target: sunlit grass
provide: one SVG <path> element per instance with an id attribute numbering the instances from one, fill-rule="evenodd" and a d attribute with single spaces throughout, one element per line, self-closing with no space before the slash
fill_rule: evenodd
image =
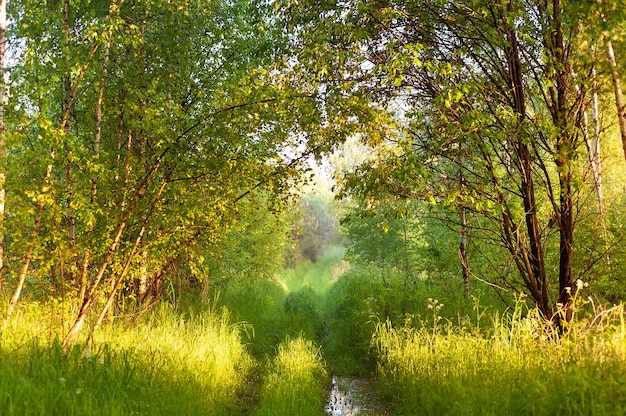
<path id="1" fill-rule="evenodd" d="M 2 415 L 120 415 L 143 414 L 168 415 L 240 415 L 237 393 L 244 383 L 252 362 L 240 340 L 239 327 L 231 324 L 227 313 L 205 313 L 190 317 L 182 317 L 165 305 L 142 321 L 125 324 L 122 319 L 118 324 L 103 327 L 90 347 L 80 343 L 64 354 L 57 341 L 50 341 L 50 321 L 44 318 L 50 315 L 50 309 L 41 305 L 24 303 L 16 317 L 21 321 L 12 325 L 2 336 L 3 345 L 0 351 L 0 407 Z"/>
<path id="2" fill-rule="evenodd" d="M 310 341 L 300 338 L 287 340 L 279 345 L 276 356 L 269 366 L 269 371 L 265 377 L 259 403 L 257 409 L 254 413 L 255 416 L 278 415 L 319 416 L 324 414 L 324 406 L 328 393 L 328 377 L 318 348 Z"/>
<path id="3" fill-rule="evenodd" d="M 626 410 L 626 335 L 623 318 L 624 308 L 620 306 L 603 313 L 601 327 L 590 317 L 573 324 L 566 335 L 560 336 L 552 330 L 546 330 L 545 323 L 533 313 L 523 316 L 518 313 L 502 318 L 494 318 L 493 329 L 487 332 L 440 323 L 438 327 L 426 326 L 417 328 L 409 325 L 395 328 L 388 322 L 379 325 L 374 340 L 379 356 L 379 373 L 387 398 L 393 403 L 398 414 L 407 415 L 608 415 L 623 414 Z"/>
<path id="4" fill-rule="evenodd" d="M 623 306 L 603 308 L 582 300 L 564 334 L 546 326 L 546 322 L 520 300 L 511 311 L 496 307 L 486 293 L 483 299 L 467 299 L 447 292 L 459 288 L 387 273 L 384 279 L 373 269 L 356 267 L 337 280 L 329 270 L 340 262 L 338 257 L 333 262 L 306 265 L 299 284 L 287 284 L 278 280 L 242 279 L 220 287 L 220 294 L 177 309 L 164 302 L 154 310 L 138 316 L 121 317 L 101 328 L 90 348 L 85 348 L 84 337 L 65 355 L 58 342 L 76 312 L 77 303 L 21 301 L 0 345 L 0 415 L 243 415 L 322 415 L 330 383 L 327 371 L 375 376 L 385 402 L 398 415 L 600 415 L 626 414 L 626 329 Z M 309 284 L 315 276 L 330 289 L 320 294 Z"/>

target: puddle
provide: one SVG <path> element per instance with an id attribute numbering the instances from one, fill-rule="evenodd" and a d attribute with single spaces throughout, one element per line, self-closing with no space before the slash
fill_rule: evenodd
<path id="1" fill-rule="evenodd" d="M 389 416 L 389 414 L 380 404 L 377 400 L 373 386 L 368 380 L 354 377 L 340 376 L 332 375 L 332 388 L 325 410 L 326 414 L 330 416 Z"/>

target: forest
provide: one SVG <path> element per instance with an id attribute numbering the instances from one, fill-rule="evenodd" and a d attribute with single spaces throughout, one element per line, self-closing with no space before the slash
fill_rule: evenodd
<path id="1" fill-rule="evenodd" d="M 0 0 L 0 379 L 0 415 L 372 415 L 626 415 L 626 106 L 622 84 L 626 79 L 626 2 L 617 0 Z"/>

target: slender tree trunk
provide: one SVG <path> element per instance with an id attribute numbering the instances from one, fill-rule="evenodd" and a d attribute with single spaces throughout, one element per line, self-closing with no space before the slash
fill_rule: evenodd
<path id="1" fill-rule="evenodd" d="M 618 118 L 618 122 L 620 130 L 625 160 L 626 160 L 626 107 L 624 103 L 618 68 L 612 43 L 608 38 L 606 42 L 608 60 L 610 65 L 613 84 Z"/>
<path id="2" fill-rule="evenodd" d="M 160 200 L 162 194 L 168 184 L 169 179 L 165 179 L 162 183 L 160 188 L 153 198 L 149 211 L 145 215 L 141 229 L 134 243 L 130 253 L 117 279 L 112 279 L 112 289 L 103 308 L 88 337 L 88 342 L 92 341 L 94 333 L 95 333 L 107 315 L 113 305 L 116 295 L 120 287 L 122 282 L 126 276 L 129 268 L 141 243 L 148 224 L 156 206 Z M 66 346 L 66 340 L 68 344 L 73 340 L 65 338 L 64 342 L 64 346 Z"/>
<path id="3" fill-rule="evenodd" d="M 141 264 L 137 281 L 137 304 L 140 305 L 144 302 L 147 293 L 148 277 L 148 253 L 145 247 L 147 240 L 146 234 L 142 232 L 142 236 L 139 242 L 144 248 L 141 253 L 141 257 L 140 258 Z M 147 145 L 147 137 L 146 137 L 141 141 L 140 150 L 140 159 L 147 163 L 146 157 Z"/>
<path id="4" fill-rule="evenodd" d="M 123 234 L 129 222 L 131 214 L 135 207 L 140 197 L 146 189 L 153 174 L 159 169 L 162 159 L 170 149 L 168 148 L 163 151 L 156 159 L 150 169 L 146 173 L 137 187 L 133 196 L 119 223 L 114 237 L 105 257 L 102 262 L 94 278 L 88 293 L 85 296 L 82 305 L 72 326 L 63 340 L 62 347 L 64 351 L 68 348 L 80 331 L 89 311 L 90 311 L 97 299 L 96 295 L 103 277 L 111 262 L 114 255 L 118 252 Z"/>
<path id="5" fill-rule="evenodd" d="M 6 36 L 7 21 L 6 14 L 6 4 L 7 0 L 0 0 L 0 159 L 4 159 L 5 155 L 5 136 L 4 113 L 4 92 L 5 88 L 4 81 L 4 66 L 7 37 Z M 6 173 L 2 170 L 0 173 L 0 291 L 4 292 L 3 272 L 4 268 L 4 220 L 6 197 L 5 189 L 4 185 L 6 180 Z"/>
<path id="6" fill-rule="evenodd" d="M 520 189 L 525 213 L 524 217 L 529 244 L 529 253 L 524 250 L 519 254 L 517 248 L 511 247 L 516 256 L 523 254 L 523 259 L 516 259 L 516 264 L 524 268 L 527 276 L 527 285 L 534 297 L 539 308 L 545 316 L 549 317 L 551 313 L 547 290 L 545 264 L 541 239 L 532 169 L 532 157 L 525 139 L 520 130 L 514 139 L 513 147 L 519 164 L 521 183 Z M 526 117 L 526 105 L 524 91 L 522 65 L 520 57 L 519 46 L 515 30 L 509 27 L 506 31 L 506 37 L 509 44 L 506 49 L 507 55 L 508 72 L 513 96 L 514 107 L 518 120 L 518 127 Z M 512 236 L 516 233 L 512 229 L 508 231 Z M 505 223 L 510 223 L 511 218 L 505 218 Z M 509 13 L 513 6 L 509 2 Z"/>
<path id="7" fill-rule="evenodd" d="M 93 149 L 94 155 L 94 160 L 97 165 L 100 157 L 100 150 L 102 131 L 102 126 L 103 114 L 102 110 L 104 93 L 108 72 L 108 67 L 110 56 L 111 40 L 109 39 L 104 52 L 103 67 L 103 73 L 100 82 L 95 110 L 96 120 Z M 88 284 L 88 272 L 90 260 L 90 250 L 87 246 L 84 251 L 80 268 L 80 278 L 79 299 L 84 300 Z M 97 184 L 97 176 L 91 178 L 92 184 L 92 189 L 90 199 L 91 206 L 94 206 L 96 202 L 98 189 Z M 93 233 L 94 228 L 92 225 L 87 233 L 90 238 Z M 109 29 L 109 37 L 112 35 Z"/>
<path id="8" fill-rule="evenodd" d="M 88 338 L 88 343 L 90 343 L 93 339 L 94 334 L 108 315 L 115 300 L 116 295 L 122 283 L 135 256 L 136 250 L 141 241 L 145 231 L 145 227 L 142 227 L 138 236 L 124 265 L 122 270 L 117 278 L 112 279 L 112 284 L 110 293 L 105 304 L 92 328 Z"/>
<path id="9" fill-rule="evenodd" d="M 558 218 L 560 241 L 559 268 L 559 302 L 565 309 L 566 314 L 565 319 L 569 320 L 571 316 L 571 301 L 574 288 L 573 284 L 574 230 L 574 198 L 572 190 L 572 163 L 575 147 L 575 136 L 568 131 L 568 124 L 567 89 L 570 81 L 568 77 L 571 73 L 565 54 L 565 48 L 561 18 L 561 0 L 553 0 L 552 23 L 549 37 L 550 43 L 548 48 L 555 59 L 555 75 L 556 101 L 552 106 L 553 118 L 558 131 L 556 147 L 556 163 L 559 176 L 559 192 L 560 206 Z"/>
<path id="10" fill-rule="evenodd" d="M 18 275 L 16 287 L 12 296 L 8 303 L 2 323 L 0 326 L 0 333 L 5 330 L 15 307 L 18 301 L 28 274 L 29 267 L 32 260 L 36 245 L 36 238 L 39 232 L 41 226 L 42 214 L 45 205 L 42 200 L 38 205 L 36 211 L 33 229 L 29 238 L 24 256 L 22 260 L 22 266 Z M 42 188 L 42 193 L 48 193 L 50 180 L 52 169 L 52 161 L 51 161 L 47 168 L 46 175 L 44 179 L 44 184 Z M 54 150 L 52 150 L 50 155 L 53 160 L 54 158 Z"/>
<path id="11" fill-rule="evenodd" d="M 606 252 L 609 253 L 610 246 L 608 229 L 606 223 L 605 216 L 603 190 L 602 169 L 601 148 L 600 144 L 601 138 L 601 124 L 599 115 L 599 111 L 596 72 L 594 67 L 592 72 L 593 82 L 593 90 L 591 106 L 592 112 L 592 117 L 593 137 L 590 141 L 586 136 L 586 143 L 588 150 L 593 177 L 595 190 L 598 203 L 598 208 L 600 219 L 600 223 L 602 230 L 605 244 Z M 605 261 L 609 270 L 612 269 L 611 258 L 608 253 L 605 258 Z"/>
<path id="12" fill-rule="evenodd" d="M 598 94 L 596 86 L 596 72 L 594 68 L 592 75 L 594 87 L 593 88 L 591 107 L 593 133 L 592 137 L 589 137 L 590 133 L 588 128 L 585 129 L 585 142 L 587 147 L 592 174 L 593 178 L 594 188 L 598 202 L 599 211 L 601 216 L 603 217 L 604 212 L 601 163 L 600 142 L 601 128 L 599 117 L 598 98 Z M 584 124 L 588 125 L 587 120 Z"/>
<path id="13" fill-rule="evenodd" d="M 467 217 L 466 213 L 467 209 L 462 205 L 459 209 L 460 220 L 461 230 L 460 234 L 459 253 L 459 257 L 462 269 L 462 275 L 465 291 L 465 296 L 469 299 L 471 295 L 470 288 L 470 270 L 468 254 L 467 249 Z"/>
<path id="14" fill-rule="evenodd" d="M 138 289 L 137 296 L 137 301 L 138 305 L 142 305 L 145 301 L 147 296 L 148 290 L 148 266 L 147 268 L 148 260 L 148 251 L 144 248 L 141 253 L 141 265 L 139 273 Z M 142 240 L 142 245 L 146 244 L 145 234 Z"/>
<path id="15" fill-rule="evenodd" d="M 471 294 L 470 289 L 470 274 L 471 276 L 467 247 L 467 235 L 468 231 L 467 226 L 467 208 L 462 202 L 457 209 L 459 209 L 460 231 L 460 237 L 458 254 L 462 272 L 462 277 L 466 298 L 470 298 Z M 462 145 L 460 143 L 457 163 L 460 167 L 459 172 L 459 186 L 461 194 L 465 193 L 466 184 L 466 180 L 464 172 L 463 160 L 466 156 Z"/>
<path id="16" fill-rule="evenodd" d="M 70 252 L 74 258 L 77 265 L 80 263 L 75 249 L 76 241 L 76 222 L 72 205 L 74 197 L 73 178 L 73 165 L 71 153 L 71 149 L 66 141 L 66 150 L 67 154 L 66 167 L 66 182 L 67 196 L 66 200 L 67 208 L 67 224 L 68 246 Z M 63 80 L 65 95 L 65 99 L 63 113 L 72 114 L 70 98 L 72 91 L 72 85 L 69 72 L 70 62 L 70 30 L 69 13 L 70 9 L 69 0 L 64 0 L 63 5 L 63 16 L 64 52 L 66 64 L 68 71 Z M 64 124 L 64 131 L 67 137 L 71 134 L 71 124 L 69 116 Z M 75 283 L 76 277 L 70 270 L 70 281 Z"/>

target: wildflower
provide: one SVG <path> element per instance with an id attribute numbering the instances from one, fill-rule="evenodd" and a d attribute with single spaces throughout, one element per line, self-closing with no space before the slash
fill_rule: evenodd
<path id="1" fill-rule="evenodd" d="M 583 281 L 581 279 L 577 279 L 576 284 L 577 290 L 581 290 L 585 285 Z"/>

